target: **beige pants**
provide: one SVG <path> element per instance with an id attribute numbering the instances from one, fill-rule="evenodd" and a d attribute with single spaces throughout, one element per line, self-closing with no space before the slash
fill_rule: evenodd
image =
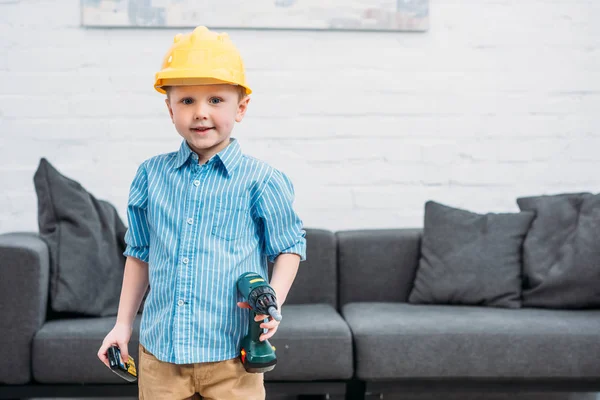
<path id="1" fill-rule="evenodd" d="M 138 381 L 140 400 L 181 400 L 194 399 L 217 400 L 265 400 L 265 392 L 263 380 L 263 374 L 247 373 L 238 358 L 219 362 L 212 362 L 180 365 L 161 361 L 157 359 L 140 344 L 139 352 Z"/>

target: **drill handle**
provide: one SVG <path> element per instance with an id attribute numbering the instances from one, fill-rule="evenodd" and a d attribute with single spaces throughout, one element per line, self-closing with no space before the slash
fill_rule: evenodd
<path id="1" fill-rule="evenodd" d="M 248 332 L 249 335 L 253 341 L 258 342 L 260 341 L 260 335 L 264 333 L 265 333 L 265 329 L 261 328 L 260 325 L 264 322 L 263 320 L 257 321 L 254 320 L 257 314 L 255 312 L 251 312 L 250 315 L 251 320 Z"/>
<path id="2" fill-rule="evenodd" d="M 251 317 L 249 333 L 253 340 L 258 342 L 260 339 L 260 335 L 267 332 L 267 329 L 260 328 L 260 325 L 265 321 L 263 320 L 259 321 L 255 321 L 254 318 L 258 315 L 254 309 L 250 316 Z M 278 321 L 283 320 L 281 315 L 275 306 L 270 306 L 268 309 L 268 314 L 274 319 Z"/>

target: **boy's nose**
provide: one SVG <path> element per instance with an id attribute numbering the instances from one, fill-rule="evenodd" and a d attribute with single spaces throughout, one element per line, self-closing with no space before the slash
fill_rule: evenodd
<path id="1" fill-rule="evenodd" d="M 196 120 L 205 119 L 207 118 L 207 107 L 199 105 L 198 105 L 195 110 L 195 114 L 194 117 Z"/>

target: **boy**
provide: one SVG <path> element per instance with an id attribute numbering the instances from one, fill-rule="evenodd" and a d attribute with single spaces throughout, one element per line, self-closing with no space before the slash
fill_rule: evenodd
<path id="1" fill-rule="evenodd" d="M 244 272 L 256 272 L 267 278 L 267 259 L 275 262 L 271 283 L 280 306 L 284 303 L 301 261 L 305 258 L 306 244 L 302 223 L 292 208 L 293 188 L 289 179 L 282 173 L 262 162 L 242 154 L 239 143 L 230 136 L 235 122 L 241 122 L 246 112 L 251 91 L 246 83 L 243 63 L 237 50 L 226 34 L 217 34 L 199 26 L 191 34 L 177 35 L 156 77 L 155 90 L 167 94 L 166 102 L 173 124 L 183 140 L 179 151 L 154 157 L 141 164 L 132 183 L 128 205 L 127 258 L 116 325 L 106 336 L 97 355 L 108 367 L 107 349 L 115 344 L 119 347 L 124 360 L 128 360 L 128 347 L 134 319 L 148 285 L 151 289 L 145 302 L 140 332 L 139 399 L 183 399 L 203 397 L 218 400 L 265 399 L 265 393 L 262 374 L 246 373 L 238 357 L 238 346 L 248 325 L 247 303 L 241 303 L 236 287 L 237 278 Z M 261 336 L 261 341 L 270 338 L 277 330 L 278 322 L 267 316 L 257 316 L 256 321 L 270 319 L 260 325 L 268 331 Z"/>

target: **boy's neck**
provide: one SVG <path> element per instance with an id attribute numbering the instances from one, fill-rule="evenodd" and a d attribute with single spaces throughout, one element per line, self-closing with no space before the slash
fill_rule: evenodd
<path id="1" fill-rule="evenodd" d="M 196 153 L 198 157 L 198 164 L 201 165 L 206 164 L 212 157 L 220 152 L 226 148 L 231 142 L 231 138 L 230 138 L 222 142 L 223 146 L 219 146 L 216 148 L 207 149 L 206 151 L 196 151 L 188 142 L 188 146 L 192 152 Z"/>

